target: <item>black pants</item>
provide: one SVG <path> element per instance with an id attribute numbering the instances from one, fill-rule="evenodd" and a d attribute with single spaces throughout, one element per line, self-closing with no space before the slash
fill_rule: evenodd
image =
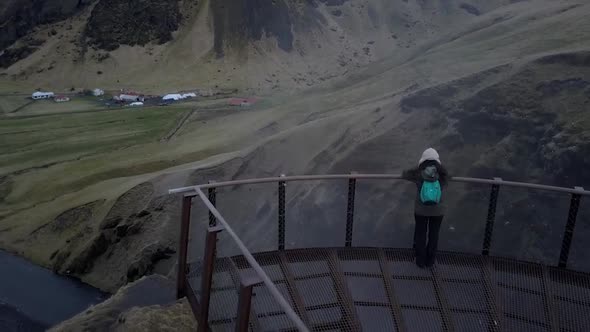
<path id="1" fill-rule="evenodd" d="M 416 227 L 415 225 L 414 246 L 416 253 L 416 263 L 420 266 L 431 266 L 434 264 L 438 243 L 440 227 L 444 216 L 429 217 L 425 216 L 415 215 Z M 427 233 L 428 235 L 428 243 L 426 243 Z"/>

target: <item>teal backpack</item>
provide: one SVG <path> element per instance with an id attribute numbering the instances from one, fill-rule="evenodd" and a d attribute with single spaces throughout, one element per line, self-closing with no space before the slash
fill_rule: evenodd
<path id="1" fill-rule="evenodd" d="M 437 179 L 436 181 L 423 181 L 420 193 L 420 198 L 421 202 L 425 205 L 434 205 L 439 204 L 441 199 L 442 193 L 440 183 Z"/>

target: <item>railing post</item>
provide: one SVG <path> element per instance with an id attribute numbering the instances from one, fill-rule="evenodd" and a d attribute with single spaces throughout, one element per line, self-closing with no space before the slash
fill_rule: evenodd
<path id="1" fill-rule="evenodd" d="M 566 268 L 567 266 L 571 244 L 575 228 L 576 221 L 581 198 L 581 194 L 572 194 L 571 198 L 570 205 L 567 222 L 565 227 L 564 236 L 563 234 L 562 244 L 558 266 L 561 268 Z M 575 189 L 580 190 L 585 190 L 580 187 L 576 187 Z"/>
<path id="2" fill-rule="evenodd" d="M 216 206 L 216 189 L 217 188 L 213 187 L 208 189 L 208 198 L 210 202 L 211 202 L 213 206 Z M 209 226 L 212 227 L 216 226 L 216 219 L 212 212 L 210 210 L 209 213 Z M 213 184 L 217 181 L 209 181 L 209 184 Z"/>
<path id="3" fill-rule="evenodd" d="M 213 274 L 217 240 L 217 234 L 224 229 L 223 226 L 216 226 L 214 227 L 210 227 L 207 232 L 205 244 L 205 253 L 203 267 L 203 274 L 201 280 L 201 315 L 200 313 L 201 321 L 198 325 L 198 332 L 206 332 L 208 324 L 209 305 L 210 301 L 212 278 Z"/>
<path id="4" fill-rule="evenodd" d="M 352 247 L 353 230 L 354 216 L 355 200 L 356 182 L 356 178 L 349 179 L 348 189 L 347 212 L 346 230 L 345 237 L 345 247 Z M 350 174 L 357 174 L 355 171 Z"/>
<path id="5" fill-rule="evenodd" d="M 177 300 L 185 296 L 186 296 L 186 285 L 187 263 L 188 244 L 189 238 L 190 223 L 192 199 L 193 196 L 185 195 L 182 201 L 181 228 L 180 233 L 178 262 L 177 281 Z"/>
<path id="6" fill-rule="evenodd" d="M 278 249 L 282 251 L 285 249 L 285 201 L 286 181 L 279 181 L 278 186 L 278 200 L 279 198 L 278 205 Z M 281 173 L 281 177 L 285 177 L 285 175 Z"/>
<path id="7" fill-rule="evenodd" d="M 496 213 L 497 208 L 497 204 L 500 186 L 499 184 L 493 184 L 491 190 L 487 217 L 482 251 L 482 256 L 488 256 L 489 254 L 492 239 Z M 502 178 L 494 178 L 495 181 L 502 181 Z"/>
<path id="8" fill-rule="evenodd" d="M 257 275 L 253 274 L 252 276 L 246 277 L 240 276 L 240 286 L 237 319 L 235 330 L 237 332 L 245 332 L 249 331 L 249 322 L 250 316 L 252 295 L 253 287 L 258 284 L 262 283 L 261 278 Z"/>

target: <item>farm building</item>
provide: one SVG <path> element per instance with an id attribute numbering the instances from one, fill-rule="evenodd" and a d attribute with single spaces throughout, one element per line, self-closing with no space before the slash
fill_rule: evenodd
<path id="1" fill-rule="evenodd" d="M 104 90 L 100 89 L 96 88 L 98 89 L 94 89 L 92 93 L 93 93 L 93 96 L 103 96 L 105 94 Z"/>
<path id="2" fill-rule="evenodd" d="M 136 93 L 132 93 L 128 92 L 129 93 L 123 93 L 118 96 L 118 98 L 120 101 L 129 102 L 142 102 L 145 100 L 144 96 Z"/>
<path id="3" fill-rule="evenodd" d="M 193 92 L 189 92 L 191 93 L 175 94 L 169 94 L 165 95 L 162 99 L 164 101 L 176 101 L 188 98 L 193 98 L 197 97 L 197 94 Z"/>
<path id="4" fill-rule="evenodd" d="M 60 95 L 56 96 L 55 95 L 54 101 L 59 103 L 60 102 L 69 102 L 70 100 L 70 98 L 66 96 Z"/>
<path id="5" fill-rule="evenodd" d="M 213 96 L 217 93 L 212 89 L 200 89 L 198 92 L 200 96 L 204 97 L 208 97 Z"/>
<path id="6" fill-rule="evenodd" d="M 257 100 L 254 98 L 233 98 L 229 100 L 229 105 L 231 106 L 235 106 L 248 107 L 254 104 Z"/>
<path id="7" fill-rule="evenodd" d="M 167 94 L 161 99 L 164 101 L 175 101 L 183 99 L 181 94 Z"/>
<path id="8" fill-rule="evenodd" d="M 52 92 L 44 92 L 38 91 L 32 94 L 32 99 L 36 100 L 41 99 L 49 99 L 54 97 L 56 95 Z"/>

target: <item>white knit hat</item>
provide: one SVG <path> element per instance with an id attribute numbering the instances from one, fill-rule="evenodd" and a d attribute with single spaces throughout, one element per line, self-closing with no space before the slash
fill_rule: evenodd
<path id="1" fill-rule="evenodd" d="M 440 157 L 438 153 L 435 149 L 431 148 L 427 148 L 423 153 L 421 159 L 420 157 L 419 165 L 423 163 L 424 161 L 431 160 L 437 161 L 438 163 L 442 165 L 441 160 L 440 162 Z"/>

